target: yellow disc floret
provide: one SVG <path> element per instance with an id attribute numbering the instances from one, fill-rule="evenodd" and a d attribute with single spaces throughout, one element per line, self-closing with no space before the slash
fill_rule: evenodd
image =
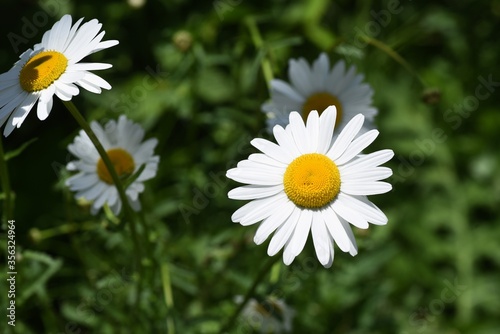
<path id="1" fill-rule="evenodd" d="M 107 153 L 117 173 L 120 178 L 125 177 L 132 174 L 135 168 L 135 163 L 133 157 L 125 150 L 118 148 L 107 150 Z M 96 167 L 99 178 L 103 181 L 109 184 L 113 184 L 112 178 L 109 172 L 102 159 L 99 159 Z"/>
<path id="2" fill-rule="evenodd" d="M 342 116 L 342 105 L 338 99 L 338 98 L 333 95 L 329 93 L 324 92 L 320 92 L 312 95 L 306 100 L 302 108 L 302 114 L 304 119 L 308 119 L 307 118 L 309 114 L 312 110 L 317 110 L 320 115 L 327 107 L 333 105 L 337 108 L 336 124 L 340 123 Z"/>
<path id="3" fill-rule="evenodd" d="M 64 73 L 67 67 L 68 61 L 64 54 L 56 51 L 44 51 L 37 54 L 27 61 L 27 62 L 20 71 L 19 79 L 21 87 L 29 93 L 43 90 L 47 88 Z"/>
<path id="4" fill-rule="evenodd" d="M 328 204 L 336 197 L 340 190 L 340 173 L 336 164 L 329 158 L 323 154 L 313 153 L 309 153 L 298 157 L 290 163 L 285 172 L 283 181 L 284 185 L 284 190 L 289 199 L 298 206 L 306 208 L 320 208 Z"/>

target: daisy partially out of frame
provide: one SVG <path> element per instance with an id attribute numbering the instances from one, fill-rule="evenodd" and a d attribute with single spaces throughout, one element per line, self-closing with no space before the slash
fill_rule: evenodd
<path id="1" fill-rule="evenodd" d="M 373 142 L 378 135 L 378 130 L 370 130 L 358 136 L 364 121 L 364 116 L 359 114 L 352 118 L 339 135 L 333 138 L 334 127 L 337 117 L 336 107 L 330 106 L 319 116 L 317 111 L 309 112 L 306 125 L 298 111 L 289 114 L 289 124 L 284 128 L 278 125 L 274 127 L 273 131 L 277 144 L 267 140 L 258 138 L 251 141 L 252 145 L 262 152 L 249 155 L 247 160 L 240 161 L 236 167 L 227 171 L 227 177 L 247 185 L 232 189 L 227 196 L 233 200 L 252 200 L 240 208 L 231 216 L 232 220 L 244 226 L 260 223 L 254 238 L 255 244 L 261 244 L 274 232 L 268 248 L 268 253 L 271 257 L 284 248 L 283 261 L 287 266 L 302 252 L 310 231 L 316 254 L 322 266 L 331 267 L 334 257 L 334 242 L 343 252 L 348 252 L 353 256 L 357 254 L 357 246 L 350 224 L 362 229 L 368 228 L 369 223 L 383 225 L 387 223 L 387 217 L 379 208 L 367 199 L 367 195 L 383 194 L 393 189 L 389 183 L 380 181 L 392 175 L 392 169 L 379 166 L 391 159 L 394 154 L 392 150 L 387 149 L 364 155 L 359 154 Z"/>
<path id="2" fill-rule="evenodd" d="M 288 73 L 290 83 L 277 79 L 271 80 L 271 101 L 262 105 L 262 111 L 266 113 L 268 129 L 271 133 L 274 125 L 285 126 L 288 122 L 288 117 L 291 110 L 299 111 L 305 121 L 312 110 L 321 112 L 331 105 L 336 106 L 337 110 L 336 129 L 338 133 L 355 115 L 362 114 L 366 117 L 362 133 L 373 127 L 373 120 L 378 111 L 372 104 L 373 89 L 368 84 L 363 82 L 363 74 L 357 74 L 355 66 L 347 67 L 343 60 L 338 61 L 331 69 L 329 59 L 323 52 L 310 67 L 305 59 L 290 59 Z"/>
<path id="3" fill-rule="evenodd" d="M 117 40 L 102 41 L 105 31 L 99 32 L 103 24 L 94 19 L 79 26 L 84 18 L 80 18 L 73 26 L 71 15 L 64 15 L 52 28 L 44 33 L 41 43 L 35 45 L 33 49 L 29 49 L 22 54 L 19 59 L 9 71 L 0 75 L 0 127 L 5 123 L 4 135 L 8 136 L 15 127 L 19 128 L 37 101 L 37 115 L 40 120 L 45 120 L 51 112 L 54 94 L 63 101 L 68 101 L 80 93 L 77 85 L 91 92 L 99 94 L 102 89 L 111 89 L 110 84 L 100 77 L 90 72 L 94 70 L 102 70 L 110 68 L 112 64 L 98 63 L 85 63 L 80 61 L 85 57 L 91 54 L 118 44 Z"/>
<path id="4" fill-rule="evenodd" d="M 143 141 L 144 131 L 140 125 L 129 120 L 124 116 L 120 116 L 117 122 L 113 120 L 108 122 L 104 128 L 96 122 L 91 122 L 91 127 L 106 151 L 119 177 L 124 179 L 138 172 L 142 165 L 145 165 L 141 173 L 126 189 L 126 194 L 132 208 L 137 211 L 141 208 L 138 196 L 145 188 L 143 182 L 154 177 L 158 169 L 159 157 L 154 155 L 154 149 L 158 142 L 155 138 Z M 86 133 L 82 129 L 67 149 L 80 160 L 67 163 L 67 170 L 79 172 L 65 181 L 69 189 L 76 192 L 75 198 L 84 198 L 92 203 L 91 214 L 96 214 L 100 208 L 107 204 L 116 215 L 120 212 L 122 204 L 111 176 L 103 161 Z"/>

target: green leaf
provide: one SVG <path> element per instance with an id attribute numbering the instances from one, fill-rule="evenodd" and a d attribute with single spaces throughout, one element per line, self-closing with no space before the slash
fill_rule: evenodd
<path id="1" fill-rule="evenodd" d="M 21 145 L 20 147 L 12 151 L 7 152 L 4 157 L 5 161 L 7 161 L 17 156 L 23 152 L 27 147 L 33 143 L 38 140 L 38 138 L 34 138 L 30 140 Z"/>

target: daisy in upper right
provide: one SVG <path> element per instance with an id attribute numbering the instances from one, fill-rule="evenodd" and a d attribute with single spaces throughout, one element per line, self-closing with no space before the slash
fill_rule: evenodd
<path id="1" fill-rule="evenodd" d="M 366 83 L 362 82 L 364 76 L 356 72 L 355 66 L 347 67 L 344 61 L 340 60 L 331 69 L 329 59 L 326 53 L 321 53 L 311 66 L 302 58 L 289 60 L 288 74 L 290 83 L 277 79 L 271 80 L 271 101 L 262 105 L 262 111 L 267 115 L 267 126 L 270 133 L 275 125 L 286 126 L 291 109 L 299 111 L 305 121 L 312 110 L 316 110 L 320 113 L 332 104 L 337 108 L 336 133 L 340 132 L 345 125 L 356 115 L 360 113 L 366 117 L 362 133 L 373 128 L 373 121 L 378 111 L 372 104 L 373 89 Z"/>
<path id="2" fill-rule="evenodd" d="M 19 59 L 9 71 L 0 75 L 0 128 L 5 122 L 4 136 L 8 136 L 14 129 L 20 127 L 33 107 L 37 103 L 37 115 L 40 120 L 45 120 L 51 112 L 54 94 L 63 101 L 68 101 L 79 94 L 79 86 L 93 93 L 101 94 L 102 89 L 111 89 L 111 84 L 89 71 L 112 68 L 112 64 L 100 63 L 89 63 L 81 62 L 82 59 L 91 54 L 111 47 L 119 43 L 115 40 L 102 41 L 105 31 L 99 32 L 103 25 L 95 19 L 80 25 L 84 18 L 79 19 L 73 26 L 71 15 L 64 15 L 52 28 L 44 33 L 41 43 L 34 45 L 33 49 L 29 49 L 22 54 Z"/>
<path id="3" fill-rule="evenodd" d="M 299 112 L 290 112 L 289 123 L 285 128 L 278 125 L 274 127 L 273 131 L 277 144 L 267 140 L 258 138 L 251 141 L 252 145 L 262 152 L 249 155 L 247 160 L 240 161 L 236 167 L 227 171 L 226 177 L 248 185 L 233 189 L 228 194 L 229 198 L 239 200 L 253 200 L 237 210 L 232 216 L 232 221 L 246 226 L 261 222 L 254 237 L 255 244 L 261 244 L 274 232 L 268 248 L 268 256 L 274 256 L 284 247 L 283 260 L 287 266 L 300 254 L 304 247 L 310 231 L 318 260 L 325 267 L 331 267 L 334 257 L 334 242 L 343 252 L 348 252 L 354 257 L 357 253 L 357 246 L 350 224 L 362 229 L 368 228 L 369 224 L 385 225 L 388 220 L 384 213 L 375 205 L 367 199 L 368 195 L 383 194 L 393 189 L 389 183 L 380 181 L 393 175 L 390 168 L 380 166 L 391 159 L 394 154 L 390 148 L 363 155 L 359 154 L 374 141 L 379 132 L 373 129 L 358 136 L 364 122 L 364 115 L 357 114 L 334 139 L 333 134 L 337 113 L 335 106 L 330 106 L 320 116 L 315 110 L 308 114 L 306 125 Z"/>

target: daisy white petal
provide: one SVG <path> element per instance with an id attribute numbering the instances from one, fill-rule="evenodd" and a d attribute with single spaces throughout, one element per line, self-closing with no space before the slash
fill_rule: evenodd
<path id="1" fill-rule="evenodd" d="M 262 198 L 272 196 L 284 190 L 282 185 L 270 186 L 263 186 L 249 185 L 247 186 L 243 186 L 232 190 L 228 193 L 228 197 L 232 199 L 243 200 L 248 200 Z"/>
<path id="2" fill-rule="evenodd" d="M 280 210 L 276 210 L 273 214 L 263 221 L 259 226 L 254 237 L 254 242 L 258 245 L 262 243 L 278 228 L 285 223 L 285 221 L 289 218 L 295 207 L 292 202 L 289 201 L 283 205 Z"/>
<path id="3" fill-rule="evenodd" d="M 312 223 L 311 229 L 312 237 L 316 255 L 321 264 L 324 266 L 329 262 L 330 258 L 330 243 L 331 243 L 326 226 L 321 217 L 314 217 Z"/>
<path id="4" fill-rule="evenodd" d="M 364 115 L 358 114 L 349 122 L 333 144 L 331 148 L 327 154 L 332 160 L 337 161 L 351 143 L 358 133 L 362 126 L 364 119 Z"/>
<path id="5" fill-rule="evenodd" d="M 282 249 L 284 245 L 288 242 L 294 230 L 300 219 L 302 211 L 296 208 L 294 208 L 286 223 L 281 225 L 277 230 L 273 236 L 269 245 L 268 250 L 268 255 L 273 256 Z"/>

